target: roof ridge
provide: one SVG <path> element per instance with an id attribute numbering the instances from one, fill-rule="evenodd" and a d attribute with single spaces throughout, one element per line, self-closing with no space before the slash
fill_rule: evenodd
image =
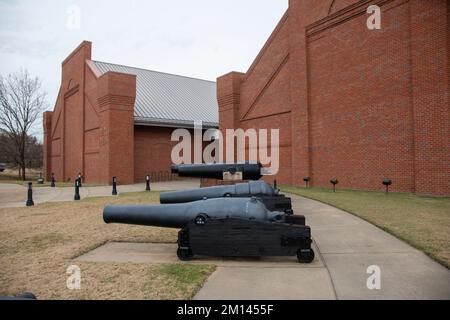
<path id="1" fill-rule="evenodd" d="M 190 79 L 195 80 L 208 82 L 213 83 L 217 83 L 214 81 L 204 79 L 191 77 L 187 76 L 170 73 L 153 70 L 143 68 L 139 67 L 135 67 L 127 65 L 120 64 L 107 62 L 103 61 L 96 60 L 92 60 L 90 61 L 101 63 L 123 67 L 135 69 L 152 72 L 162 74 L 178 77 Z"/>

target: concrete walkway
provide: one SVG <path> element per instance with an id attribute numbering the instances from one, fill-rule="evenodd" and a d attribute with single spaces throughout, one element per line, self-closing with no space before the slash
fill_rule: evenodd
<path id="1" fill-rule="evenodd" d="M 27 197 L 27 187 L 15 184 L 0 183 L 0 208 L 11 207 L 24 207 Z M 35 204 L 50 202 L 73 201 L 74 195 L 74 187 L 55 188 L 45 187 L 35 187 L 33 190 L 33 199 Z M 153 191 L 181 190 L 185 189 L 198 188 L 200 183 L 199 180 L 181 180 L 177 181 L 152 183 L 151 187 Z M 111 196 L 112 190 L 112 186 L 98 186 L 96 187 L 84 187 L 80 188 L 80 194 L 81 198 L 104 196 Z M 119 193 L 134 192 L 145 191 L 145 183 L 140 184 L 128 185 L 119 185 L 117 188 Z"/>
<path id="2" fill-rule="evenodd" d="M 432 260 L 424 254 L 378 228 L 352 215 L 327 205 L 297 196 L 292 196 L 295 212 L 306 216 L 307 224 L 311 226 L 314 239 L 317 245 L 316 254 L 319 264 L 315 262 L 311 268 L 301 266 L 288 268 L 240 267 L 219 266 L 194 299 L 248 299 L 252 300 L 269 299 L 450 299 L 450 271 Z M 381 290 L 368 290 L 367 281 L 370 275 L 366 273 L 369 266 L 378 266 L 381 270 Z"/>

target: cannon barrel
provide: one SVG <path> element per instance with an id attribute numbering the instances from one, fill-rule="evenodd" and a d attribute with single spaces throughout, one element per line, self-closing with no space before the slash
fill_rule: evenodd
<path id="1" fill-rule="evenodd" d="M 192 202 L 191 203 L 175 204 L 128 206 L 106 206 L 103 213 L 104 222 L 109 223 L 118 223 L 136 225 L 150 226 L 172 228 L 182 228 L 195 219 L 200 216 L 216 219 L 225 218 L 238 218 L 262 221 L 271 221 L 284 222 L 285 214 L 281 212 L 270 212 L 258 198 L 237 198 L 233 199 L 227 198 L 218 198 Z"/>
<path id="2" fill-rule="evenodd" d="M 216 186 L 212 187 L 189 190 L 178 191 L 161 193 L 160 198 L 161 205 L 162 204 L 183 203 L 197 201 L 207 198 L 208 199 L 228 197 L 240 197 L 263 196 L 276 196 L 280 191 L 275 189 L 270 185 L 263 181 L 251 181 L 247 183 L 240 183 L 235 185 L 223 186 Z"/>
<path id="3" fill-rule="evenodd" d="M 239 164 L 195 164 L 189 165 L 185 164 L 181 165 L 174 165 L 171 167 L 171 171 L 173 174 L 177 174 L 181 177 L 200 178 L 206 178 L 224 180 L 224 173 L 229 173 L 234 174 L 238 172 L 242 172 L 243 177 L 241 178 L 244 180 L 258 180 L 264 175 L 261 173 L 262 165 L 259 163 L 243 163 Z"/>

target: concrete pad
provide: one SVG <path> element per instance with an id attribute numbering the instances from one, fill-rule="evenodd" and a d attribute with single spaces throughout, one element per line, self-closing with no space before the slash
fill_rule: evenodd
<path id="1" fill-rule="evenodd" d="M 136 243 L 130 243 L 110 242 L 91 251 L 81 256 L 76 258 L 76 260 L 90 262 L 103 262 L 126 263 L 130 262 L 133 263 L 173 263 L 178 261 L 176 254 L 177 244 L 158 244 Z"/>
<path id="2" fill-rule="evenodd" d="M 422 253 L 418 251 L 416 252 L 399 253 L 365 254 L 323 254 L 332 278 L 339 299 L 349 299 L 353 300 L 358 299 L 383 299 L 388 300 L 407 299 L 411 300 L 418 299 L 450 299 L 450 272 L 445 268 L 438 265 Z M 381 271 L 381 290 L 368 290 L 366 281 L 371 274 L 367 274 L 367 268 L 372 265 L 379 266 Z"/>
<path id="3" fill-rule="evenodd" d="M 207 281 L 203 287 L 194 298 L 196 300 L 298 300 L 334 300 L 335 296 L 333 286 L 326 268 L 292 268 L 288 270 L 276 267 L 270 268 L 263 268 L 241 267 L 235 268 L 219 267 Z"/>
<path id="4" fill-rule="evenodd" d="M 310 264 L 300 264 L 295 257 L 272 257 L 250 258 L 219 258 L 213 257 L 195 256 L 193 260 L 188 262 L 181 262 L 177 257 L 176 252 L 178 247 L 177 244 L 134 243 L 130 243 L 110 242 L 79 257 L 75 260 L 90 262 L 105 262 L 124 263 L 128 262 L 135 263 L 179 263 L 202 264 L 208 264 L 226 267 L 239 267 L 270 268 L 274 267 L 283 268 L 323 268 L 324 265 L 319 254 L 316 254 L 316 258 L 314 262 Z M 314 248 L 316 253 L 318 248 Z"/>
<path id="5" fill-rule="evenodd" d="M 395 253 L 414 252 L 415 249 L 391 235 L 361 220 L 358 226 L 352 227 L 332 226 L 320 228 L 316 228 L 312 227 L 312 233 L 316 240 L 322 254 L 331 253 Z"/>

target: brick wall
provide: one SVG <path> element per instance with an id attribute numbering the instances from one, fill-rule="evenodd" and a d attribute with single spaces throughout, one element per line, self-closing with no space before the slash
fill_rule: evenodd
<path id="1" fill-rule="evenodd" d="M 303 177 L 311 176 L 313 186 L 329 186 L 329 180 L 335 177 L 340 180 L 340 187 L 375 190 L 383 190 L 382 179 L 389 178 L 394 181 L 393 191 L 440 195 L 450 195 L 450 130 L 449 11 L 450 4 L 446 1 L 397 0 L 359 1 L 344 0 L 312 1 L 291 0 L 287 11 L 246 74 L 232 73 L 218 78 L 218 96 L 221 128 L 280 128 L 281 143 L 281 169 L 278 176 L 266 179 L 271 182 L 275 178 L 281 183 L 303 185 Z M 382 10 L 382 29 L 371 31 L 366 27 L 367 9 L 370 4 L 378 4 Z"/>
<path id="2" fill-rule="evenodd" d="M 135 176 L 134 178 L 136 182 L 144 182 L 147 174 L 151 176 L 152 181 L 167 181 L 175 178 L 170 171 L 170 167 L 172 163 L 171 158 L 172 147 L 178 142 L 171 142 L 171 136 L 174 129 L 172 128 L 149 127 L 143 126 L 136 126 L 134 133 L 134 158 Z"/>

